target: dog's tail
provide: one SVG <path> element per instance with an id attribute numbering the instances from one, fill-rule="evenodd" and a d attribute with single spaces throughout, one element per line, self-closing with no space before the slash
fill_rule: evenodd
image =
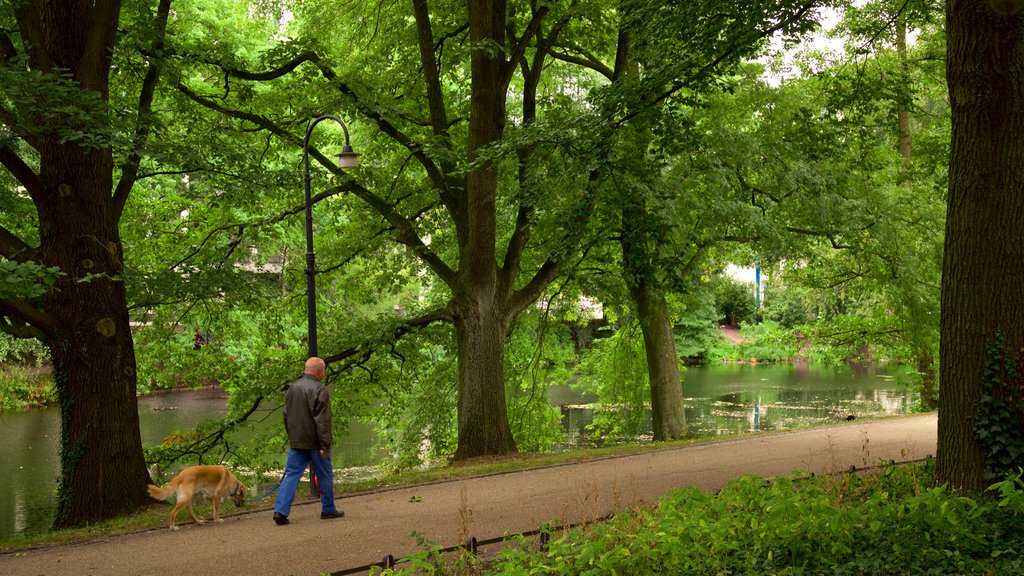
<path id="1" fill-rule="evenodd" d="M 147 490 L 150 496 L 155 499 L 163 501 L 168 499 L 173 494 L 176 492 L 178 482 L 178 478 L 176 477 L 164 487 L 160 487 L 150 484 L 148 485 Z"/>

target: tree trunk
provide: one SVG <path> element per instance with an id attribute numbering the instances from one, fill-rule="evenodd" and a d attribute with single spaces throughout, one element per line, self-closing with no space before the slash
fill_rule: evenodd
<path id="1" fill-rule="evenodd" d="M 143 457 L 136 399 L 136 365 L 122 278 L 123 266 L 122 248 L 116 223 L 112 218 L 112 164 L 110 150 L 87 150 L 71 144 L 49 144 L 41 152 L 41 179 L 46 191 L 44 201 L 39 203 L 40 249 L 45 266 L 57 266 L 66 274 L 46 296 L 43 309 L 54 319 L 54 333 L 49 342 L 55 366 L 56 385 L 61 411 L 61 471 L 55 527 L 75 526 L 132 511 L 147 500 L 146 487 L 149 477 Z"/>
<path id="2" fill-rule="evenodd" d="M 14 8 L 30 68 L 42 74 L 59 73 L 70 79 L 75 90 L 55 97 L 55 101 L 75 111 L 67 114 L 59 109 L 37 115 L 37 125 L 25 129 L 39 155 L 38 179 L 21 172 L 38 213 L 40 258 L 45 266 L 57 266 L 64 274 L 44 297 L 43 308 L 49 320 L 45 330 L 53 358 L 61 413 L 61 474 L 54 527 L 76 526 L 134 510 L 147 499 L 146 486 L 149 480 L 142 450 L 136 399 L 136 366 L 123 281 L 123 253 L 118 227 L 120 213 L 114 198 L 112 150 L 104 132 L 109 126 L 108 94 L 110 66 L 119 21 L 120 1 L 105 1 L 19 2 Z M 77 136 L 93 138 L 82 142 L 76 141 Z"/>
<path id="3" fill-rule="evenodd" d="M 655 264 L 648 248 L 644 223 L 648 216 L 642 198 L 632 198 L 623 208 L 623 229 L 621 237 L 624 278 L 638 314 L 644 340 L 651 396 L 653 432 L 655 441 L 671 440 L 683 437 L 686 433 L 685 415 L 674 335 L 664 293 L 654 285 Z"/>
<path id="4" fill-rule="evenodd" d="M 653 440 L 658 441 L 672 440 L 684 437 L 687 432 L 679 369 L 674 335 L 665 297 L 645 285 L 638 289 L 635 298 L 639 313 L 645 348 L 650 387 L 652 410 Z"/>
<path id="5" fill-rule="evenodd" d="M 911 160 L 911 133 L 909 107 L 908 99 L 905 94 L 901 92 L 897 104 L 898 136 L 898 151 L 903 160 L 900 172 L 900 179 L 903 183 L 908 180 Z M 905 86 L 909 85 L 909 66 L 907 60 L 906 29 L 906 18 L 901 13 L 896 20 L 896 28 L 897 32 L 896 47 L 901 76 L 900 80 Z"/>
<path id="6" fill-rule="evenodd" d="M 499 455 L 513 453 L 517 450 L 508 419 L 504 381 L 504 350 L 507 325 L 497 312 L 487 306 L 452 306 L 458 349 L 458 444 L 454 459 L 459 460 L 486 455 Z"/>
<path id="7" fill-rule="evenodd" d="M 499 455 L 517 452 L 507 414 L 504 384 L 504 346 L 509 319 L 502 309 L 510 297 L 499 289 L 496 249 L 497 236 L 496 205 L 498 169 L 494 161 L 480 162 L 465 178 L 466 208 L 465 225 L 460 228 L 460 269 L 453 287 L 453 299 L 450 309 L 455 323 L 458 354 L 458 443 L 455 460 L 484 455 Z M 479 150 L 501 139 L 505 123 L 506 103 L 502 53 L 492 48 L 504 45 L 506 9 L 504 0 L 477 0 L 468 3 L 470 37 L 474 46 L 471 55 L 471 73 L 470 117 L 467 148 L 468 162 L 476 162 Z"/>
<path id="8" fill-rule="evenodd" d="M 986 455 L 975 437 L 974 424 L 979 401 L 986 343 L 1000 330 L 1010 351 L 1024 347 L 1024 189 L 1024 57 L 1024 23 L 1021 18 L 997 15 L 984 0 L 952 0 L 947 3 L 947 76 L 951 105 L 952 136 L 941 304 L 940 379 L 937 479 L 959 489 L 982 490 Z"/>

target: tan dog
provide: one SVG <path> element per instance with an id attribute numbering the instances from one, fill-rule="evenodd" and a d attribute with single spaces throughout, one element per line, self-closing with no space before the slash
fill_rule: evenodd
<path id="1" fill-rule="evenodd" d="M 163 488 L 150 484 L 148 490 L 150 496 L 158 500 L 167 500 L 172 494 L 176 494 L 176 504 L 171 512 L 169 522 L 171 530 L 177 530 L 175 519 L 181 509 L 187 507 L 189 515 L 198 525 L 204 522 L 193 513 L 192 500 L 195 493 L 201 493 L 213 503 L 213 517 L 215 522 L 222 522 L 220 515 L 221 501 L 226 497 L 230 497 L 236 506 L 242 506 L 246 495 L 245 486 L 223 465 L 201 465 L 186 467 Z"/>

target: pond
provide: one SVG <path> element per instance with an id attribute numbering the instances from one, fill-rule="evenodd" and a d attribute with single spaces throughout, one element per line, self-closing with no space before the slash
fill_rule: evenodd
<path id="1" fill-rule="evenodd" d="M 784 430 L 844 420 L 850 413 L 859 417 L 877 417 L 907 413 L 915 401 L 911 391 L 897 383 L 885 365 L 858 369 L 795 365 L 725 365 L 688 369 L 683 373 L 687 423 L 692 436 L 713 437 L 756 431 Z M 54 409 L 0 412 L 0 478 L 0 537 L 45 532 L 52 522 L 54 493 L 59 473 L 59 411 Z M 143 445 L 156 445 L 173 431 L 190 427 L 202 419 L 218 417 L 226 413 L 226 396 L 221 389 L 205 389 L 197 391 L 149 395 L 138 399 Z M 350 422 L 345 436 L 340 439 L 334 455 L 337 476 L 346 476 L 346 470 L 378 463 L 381 451 L 375 430 L 362 422 Z M 597 398 L 563 387 L 554 387 L 549 394 L 549 403 L 561 406 L 565 449 L 586 443 L 586 427 L 593 419 L 593 410 L 587 405 Z"/>

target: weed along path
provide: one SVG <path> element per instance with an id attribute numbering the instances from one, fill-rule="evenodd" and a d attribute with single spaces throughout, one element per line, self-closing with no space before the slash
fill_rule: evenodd
<path id="1" fill-rule="evenodd" d="M 920 459 L 935 453 L 937 419 L 935 413 L 792 432 L 769 434 L 587 462 L 436 483 L 339 498 L 337 507 L 347 513 L 344 519 L 320 521 L 320 503 L 296 503 L 287 526 L 276 526 L 269 511 L 229 516 L 224 523 L 183 524 L 177 533 L 165 529 L 113 537 L 84 543 L 10 552 L 0 556 L 0 573 L 6 576 L 105 575 L 165 575 L 181 573 L 191 576 L 221 575 L 320 575 L 378 562 L 388 553 L 397 558 L 420 549 L 417 536 L 444 547 L 463 543 L 470 537 L 483 541 L 508 534 L 534 531 L 547 521 L 560 526 L 590 521 L 625 508 L 653 503 L 659 496 L 678 487 L 693 486 L 716 491 L 732 478 L 749 473 L 773 477 L 798 470 L 822 473 L 863 467 L 890 460 L 900 462 Z"/>

